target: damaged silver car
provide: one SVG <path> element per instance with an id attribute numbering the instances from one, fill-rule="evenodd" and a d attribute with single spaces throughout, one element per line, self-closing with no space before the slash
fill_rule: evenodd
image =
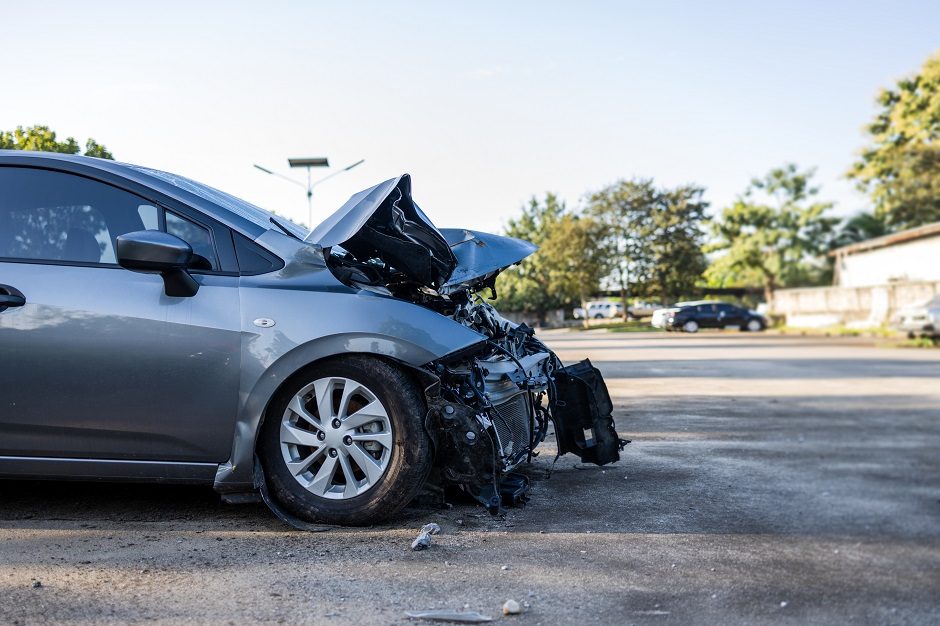
<path id="1" fill-rule="evenodd" d="M 586 361 L 565 367 L 528 326 L 507 321 L 487 302 L 500 272 L 536 251 L 529 242 L 461 229 L 437 229 L 413 201 L 408 174 L 359 192 L 311 233 L 257 207 L 189 179 L 146 168 L 85 157 L 0 151 L 0 477 L 209 483 L 231 503 L 261 497 L 285 521 L 302 528 L 312 523 L 369 524 L 394 514 L 420 493 L 459 489 L 493 512 L 526 501 L 529 481 L 515 469 L 531 459 L 553 425 L 559 451 L 602 465 L 617 460 L 624 444 L 615 430 L 610 399 L 600 373 Z"/>

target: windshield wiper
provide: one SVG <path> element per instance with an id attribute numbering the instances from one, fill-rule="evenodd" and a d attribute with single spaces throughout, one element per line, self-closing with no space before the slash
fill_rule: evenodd
<path id="1" fill-rule="evenodd" d="M 270 221 L 280 230 L 289 236 L 298 240 L 299 242 L 304 240 L 282 223 L 274 217 L 269 217 Z"/>

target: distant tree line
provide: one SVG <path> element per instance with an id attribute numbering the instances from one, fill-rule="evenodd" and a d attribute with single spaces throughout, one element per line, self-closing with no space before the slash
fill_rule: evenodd
<path id="1" fill-rule="evenodd" d="M 819 188 L 812 184 L 814 170 L 787 163 L 752 181 L 733 203 L 709 217 L 703 186 L 660 187 L 650 178 L 627 179 L 587 194 L 582 205 L 572 210 L 550 192 L 541 199 L 534 197 L 507 226 L 505 234 L 537 242 L 541 249 L 527 261 L 502 273 L 498 283 L 501 304 L 505 309 L 531 312 L 542 318 L 552 309 L 581 305 L 601 290 L 619 291 L 626 307 L 632 298 L 653 299 L 667 304 L 691 295 L 704 287 L 761 287 L 769 303 L 776 288 L 830 284 L 833 269 L 828 250 L 940 220 L 940 52 L 928 58 L 920 72 L 877 94 L 880 111 L 866 129 L 870 141 L 846 174 L 871 200 L 873 209 L 842 220 L 831 216 L 832 203 L 819 200 Z"/>
<path id="2" fill-rule="evenodd" d="M 0 130 L 0 149 L 41 151 L 71 154 L 79 154 L 81 150 L 79 143 L 72 137 L 68 137 L 63 141 L 58 141 L 56 132 L 43 125 L 35 125 L 27 128 L 19 126 L 12 131 L 6 131 Z M 84 155 L 98 158 L 113 159 L 113 155 L 105 147 L 90 137 L 85 143 Z"/>

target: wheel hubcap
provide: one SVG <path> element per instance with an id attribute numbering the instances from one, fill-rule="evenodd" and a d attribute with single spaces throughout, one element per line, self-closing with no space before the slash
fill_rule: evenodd
<path id="1" fill-rule="evenodd" d="M 291 400 L 281 419 L 280 438 L 282 455 L 289 471 L 304 488 L 317 496 L 334 499 L 347 499 L 360 495 L 375 485 L 384 474 L 390 461 L 393 439 L 390 419 L 384 406 L 372 391 L 354 380 L 338 377 L 320 378 L 302 388 Z"/>

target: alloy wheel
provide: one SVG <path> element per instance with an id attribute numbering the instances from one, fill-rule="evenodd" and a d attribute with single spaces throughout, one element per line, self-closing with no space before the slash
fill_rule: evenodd
<path id="1" fill-rule="evenodd" d="M 282 456 L 288 469 L 298 483 L 314 495 L 325 498 L 346 500 L 362 494 L 376 485 L 388 469 L 394 439 L 390 419 L 385 407 L 373 391 L 355 380 L 341 377 L 319 378 L 300 389 L 292 398 L 282 416 L 279 437 Z"/>

